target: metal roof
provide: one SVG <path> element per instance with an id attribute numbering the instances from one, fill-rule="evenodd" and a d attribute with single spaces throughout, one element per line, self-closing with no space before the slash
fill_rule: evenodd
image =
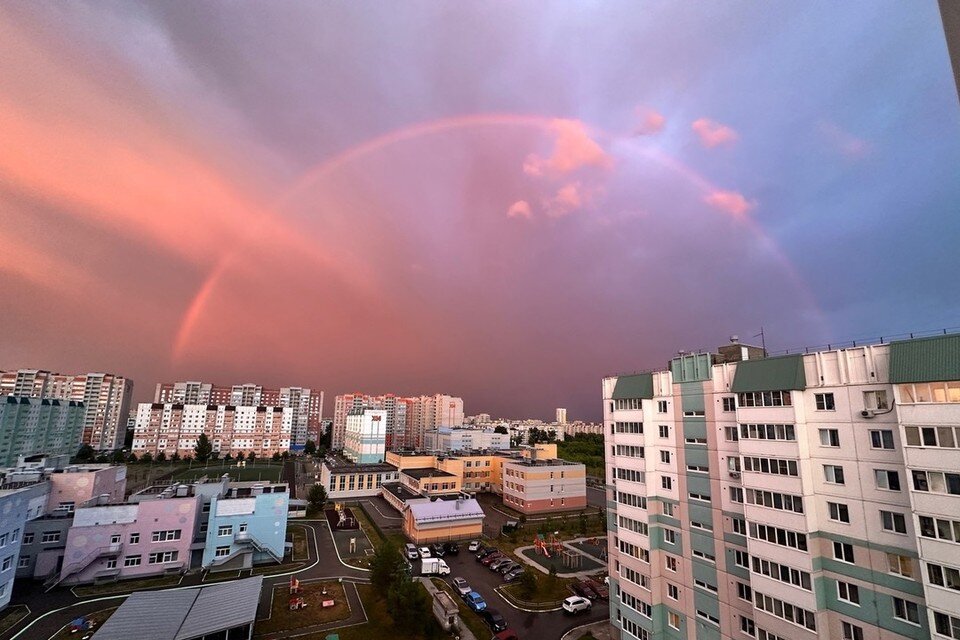
<path id="1" fill-rule="evenodd" d="M 747 360 L 738 363 L 731 391 L 737 393 L 746 392 L 786 390 L 802 390 L 806 388 L 806 381 L 802 355 L 797 354 L 786 356 L 756 360 Z"/>
<path id="2" fill-rule="evenodd" d="M 613 399 L 631 399 L 636 398 L 653 399 L 653 382 L 651 373 L 618 376 L 612 396 Z"/>
<path id="3" fill-rule="evenodd" d="M 954 381 L 960 380 L 960 334 L 947 335 L 916 339 L 891 343 L 890 378 L 892 383 L 927 382 Z"/>
<path id="4" fill-rule="evenodd" d="M 483 518 L 484 513 L 478 502 L 474 499 L 467 500 L 440 500 L 408 503 L 407 506 L 411 511 L 416 522 L 421 523 L 452 520 Z"/>
<path id="5" fill-rule="evenodd" d="M 154 591 L 133 593 L 94 635 L 94 640 L 190 640 L 208 634 L 255 622 L 263 577 L 258 576 L 250 578 L 197 588 Z"/>

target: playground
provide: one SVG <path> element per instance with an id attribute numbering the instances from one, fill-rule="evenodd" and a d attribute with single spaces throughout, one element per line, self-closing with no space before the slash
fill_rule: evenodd
<path id="1" fill-rule="evenodd" d="M 194 481 L 206 475 L 211 480 L 219 479 L 224 474 L 229 474 L 232 481 L 255 481 L 276 482 L 280 481 L 284 463 L 278 462 L 274 463 L 265 461 L 250 462 L 244 461 L 221 461 L 204 464 L 194 463 L 173 475 L 173 480 L 185 482 Z"/>
<path id="2" fill-rule="evenodd" d="M 578 550 L 604 563 L 607 561 L 607 541 L 605 537 L 597 537 L 593 538 L 588 538 L 570 542 L 569 545 L 574 547 Z"/>
<path id="3" fill-rule="evenodd" d="M 585 572 L 590 572 L 602 569 L 604 565 L 599 558 L 599 554 L 595 556 L 577 547 L 576 543 L 581 543 L 584 539 L 573 541 L 575 543 L 564 542 L 557 536 L 553 534 L 536 534 L 531 546 L 516 549 L 516 553 L 529 564 L 539 567 L 545 572 L 555 569 L 558 575 L 564 575 Z"/>
<path id="4" fill-rule="evenodd" d="M 335 580 L 328 580 L 307 583 L 292 577 L 289 583 L 275 587 L 272 596 L 270 617 L 256 622 L 257 635 L 281 631 L 291 631 L 344 619 L 350 616 L 350 609 L 345 596 L 343 585 Z"/>
<path id="5" fill-rule="evenodd" d="M 355 566 L 367 567 L 374 552 L 373 546 L 354 515 L 352 510 L 340 503 L 334 503 L 334 507 L 325 510 L 325 515 L 330 526 L 333 539 L 339 555 L 342 560 Z"/>

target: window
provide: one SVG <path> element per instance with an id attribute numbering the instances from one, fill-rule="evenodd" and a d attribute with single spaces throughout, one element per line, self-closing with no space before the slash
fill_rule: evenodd
<path id="1" fill-rule="evenodd" d="M 740 619 L 740 628 L 743 633 L 749 636 L 753 637 L 755 634 L 755 625 L 754 621 L 750 618 L 743 616 L 738 616 Z"/>
<path id="2" fill-rule="evenodd" d="M 825 480 L 828 483 L 843 485 L 845 484 L 844 479 L 843 467 L 838 465 L 823 465 Z"/>
<path id="3" fill-rule="evenodd" d="M 712 563 L 716 563 L 716 558 L 712 555 L 695 549 L 691 551 L 693 556 L 707 561 Z"/>
<path id="4" fill-rule="evenodd" d="M 624 399 L 614 399 L 615 410 L 637 410 L 641 409 L 641 399 L 637 398 L 628 398 Z"/>
<path id="5" fill-rule="evenodd" d="M 666 450 L 660 450 L 660 456 L 661 462 L 668 464 L 671 462 L 671 455 L 670 451 Z"/>
<path id="6" fill-rule="evenodd" d="M 743 489 L 740 487 L 729 487 L 730 497 L 731 502 L 738 503 L 743 503 Z"/>
<path id="7" fill-rule="evenodd" d="M 0 572 L 5 572 L 12 568 L 13 564 L 13 554 L 4 558 L 0 564 Z"/>
<path id="8" fill-rule="evenodd" d="M 707 442 L 706 438 L 685 438 L 685 444 L 699 445 L 706 446 Z"/>
<path id="9" fill-rule="evenodd" d="M 831 411 L 835 410 L 835 402 L 833 393 L 822 393 L 818 394 L 815 394 L 816 409 L 823 411 Z"/>
<path id="10" fill-rule="evenodd" d="M 843 640 L 864 640 L 863 632 L 862 628 L 845 621 L 841 622 L 842 628 L 842 634 Z"/>
<path id="11" fill-rule="evenodd" d="M 613 446 L 613 453 L 617 456 L 643 458 L 645 457 L 645 452 L 644 447 L 632 445 L 618 445 Z"/>
<path id="12" fill-rule="evenodd" d="M 658 413 L 667 413 L 667 406 L 668 404 L 666 400 L 659 400 L 657 401 Z"/>
<path id="13" fill-rule="evenodd" d="M 849 524 L 850 522 L 849 510 L 848 505 L 841 503 L 828 502 L 829 516 L 831 520 Z"/>
<path id="14" fill-rule="evenodd" d="M 643 434 L 643 422 L 614 422 L 614 433 L 631 434 Z"/>
<path id="15" fill-rule="evenodd" d="M 947 448 L 957 448 L 960 444 L 960 427 L 943 426 L 937 427 L 927 427 L 905 426 L 906 444 L 909 446 L 917 446 Z"/>
<path id="16" fill-rule="evenodd" d="M 898 472 L 894 470 L 889 470 L 877 469 L 875 472 L 876 487 L 880 489 L 895 491 L 900 491 L 901 487 Z"/>
<path id="17" fill-rule="evenodd" d="M 882 526 L 883 530 L 901 534 L 905 534 L 906 532 L 905 518 L 903 514 L 899 513 L 881 510 L 880 513 Z"/>
<path id="18" fill-rule="evenodd" d="M 754 523 L 750 522 L 748 526 L 751 538 L 762 540 L 778 545 L 798 549 L 802 551 L 808 551 L 806 534 L 768 525 Z"/>
<path id="19" fill-rule="evenodd" d="M 149 554 L 148 560 L 148 564 L 157 564 L 173 562 L 178 559 L 178 551 L 174 550 L 172 551 L 157 552 Z"/>
<path id="20" fill-rule="evenodd" d="M 668 597 L 674 600 L 677 600 L 679 596 L 679 591 L 678 587 L 674 584 L 668 582 L 667 589 L 667 593 Z"/>
<path id="21" fill-rule="evenodd" d="M 664 528 L 663 531 L 664 541 L 669 544 L 676 544 L 676 531 L 668 528 Z"/>
<path id="22" fill-rule="evenodd" d="M 672 478 L 668 476 L 662 476 L 661 479 L 662 489 L 672 490 Z"/>
<path id="23" fill-rule="evenodd" d="M 894 597 L 893 599 L 894 609 L 894 617 L 901 619 L 914 624 L 919 624 L 919 608 L 917 603 L 903 599 Z"/>
<path id="24" fill-rule="evenodd" d="M 618 571 L 621 577 L 645 589 L 649 590 L 649 577 L 642 574 L 628 567 L 622 566 L 621 567 L 618 561 Z"/>
<path id="25" fill-rule="evenodd" d="M 925 537 L 933 538 L 960 543 L 960 521 L 949 520 L 924 516 L 919 516 L 920 534 Z"/>
<path id="26" fill-rule="evenodd" d="M 110 542 L 111 545 L 115 545 L 120 543 L 121 539 L 121 535 L 119 534 L 113 534 L 115 535 L 111 535 Z"/>
<path id="27" fill-rule="evenodd" d="M 857 586 L 843 581 L 837 581 L 837 590 L 839 599 L 853 604 L 859 605 L 860 603 L 859 590 Z"/>
<path id="28" fill-rule="evenodd" d="M 230 555 L 231 546 L 218 546 L 215 550 L 215 557 L 225 557 Z"/>
<path id="29" fill-rule="evenodd" d="M 750 586 L 746 584 L 737 581 L 737 594 L 740 599 L 752 602 L 752 590 Z"/>
<path id="30" fill-rule="evenodd" d="M 795 426 L 791 424 L 741 424 L 739 435 L 741 439 L 750 439 L 771 440 L 794 441 L 796 440 Z"/>
<path id="31" fill-rule="evenodd" d="M 105 565 L 106 569 L 115 569 L 117 565 L 117 560 L 114 558 L 112 558 L 107 560 Z"/>
<path id="32" fill-rule="evenodd" d="M 885 410 L 889 408 L 887 398 L 887 394 L 885 390 L 875 390 L 871 391 L 863 391 L 864 405 L 865 409 L 870 410 Z"/>
<path id="33" fill-rule="evenodd" d="M 240 523 L 238 527 L 238 533 L 246 533 L 247 531 L 247 527 L 248 527 L 247 523 Z"/>
<path id="34" fill-rule="evenodd" d="M 897 574 L 906 577 L 912 577 L 912 558 L 891 553 L 887 553 L 889 569 L 889 573 Z"/>
<path id="35" fill-rule="evenodd" d="M 946 473 L 938 471 L 922 471 L 912 470 L 914 489 L 918 491 L 928 491 L 936 493 L 943 493 L 955 495 L 960 495 L 960 474 L 952 473 Z"/>
<path id="36" fill-rule="evenodd" d="M 614 475 L 616 479 L 639 483 L 645 483 L 645 472 L 630 469 L 614 468 Z"/>
<path id="37" fill-rule="evenodd" d="M 675 506 L 673 503 L 663 502 L 662 505 L 662 513 L 667 516 L 671 517 L 675 517 Z"/>
<path id="38" fill-rule="evenodd" d="M 697 610 L 696 613 L 697 617 L 713 624 L 719 626 L 720 620 L 714 616 L 706 612 L 701 610 Z"/>
<path id="39" fill-rule="evenodd" d="M 690 500 L 695 500 L 709 503 L 711 499 L 709 495 L 692 492 L 689 492 L 688 495 Z"/>
<path id="40" fill-rule="evenodd" d="M 129 543 L 132 544 L 138 544 L 140 539 L 140 533 L 136 532 L 138 533 L 130 533 L 129 538 Z"/>
<path id="41" fill-rule="evenodd" d="M 734 550 L 734 564 L 738 566 L 746 569 L 750 569 L 750 556 L 746 551 Z"/>
<path id="42" fill-rule="evenodd" d="M 737 405 L 742 408 L 745 407 L 761 407 L 788 406 L 792 405 L 791 391 L 767 391 L 765 392 L 750 392 L 738 394 L 738 400 Z"/>
<path id="43" fill-rule="evenodd" d="M 960 640 L 960 618 L 934 611 L 934 618 L 935 628 L 937 633 L 954 639 L 955 640 Z"/>
<path id="44" fill-rule="evenodd" d="M 181 530 L 164 530 L 152 532 L 152 542 L 162 542 L 178 540 L 181 538 Z"/>
<path id="45" fill-rule="evenodd" d="M 760 473 L 791 476 L 795 477 L 799 475 L 798 468 L 798 462 L 794 460 L 775 458 L 764 458 L 745 456 L 743 458 L 743 467 L 745 471 Z"/>
<path id="46" fill-rule="evenodd" d="M 141 565 L 141 555 L 132 555 L 124 557 L 124 567 L 135 567 Z"/>
<path id="47" fill-rule="evenodd" d="M 669 556 L 665 556 L 665 566 L 668 571 L 675 572 L 677 571 L 677 558 Z"/>
<path id="48" fill-rule="evenodd" d="M 22 545 L 28 545 L 34 543 L 34 535 L 33 531 L 28 533 L 24 533 L 23 538 Z"/>
<path id="49" fill-rule="evenodd" d="M 683 412 L 683 417 L 701 417 L 705 416 L 705 410 L 687 410 Z"/>
<path id="50" fill-rule="evenodd" d="M 41 538 L 41 544 L 56 543 L 60 541 L 61 535 L 61 531 L 48 531 L 42 533 Z"/>
<path id="51" fill-rule="evenodd" d="M 616 501 L 622 504 L 643 509 L 647 509 L 647 500 L 646 496 L 641 496 L 624 492 L 618 491 L 616 493 Z"/>
<path id="52" fill-rule="evenodd" d="M 668 614 L 668 625 L 674 629 L 679 630 L 681 622 L 680 619 L 680 615 L 671 611 Z"/>
<path id="53" fill-rule="evenodd" d="M 871 443 L 871 447 L 875 449 L 883 449 L 894 450 L 894 445 L 893 434 L 892 430 L 870 430 L 869 432 Z"/>
<path id="54" fill-rule="evenodd" d="M 30 564 L 31 556 L 20 556 L 18 560 L 18 568 L 27 568 Z"/>
<path id="55" fill-rule="evenodd" d="M 836 429 L 819 429 L 820 442 L 822 446 L 829 447 L 840 447 L 839 435 L 839 431 Z"/>
<path id="56" fill-rule="evenodd" d="M 658 429 L 660 438 L 669 438 L 669 425 L 659 425 Z"/>
<path id="57" fill-rule="evenodd" d="M 4 534 L 0 534 L 0 547 L 6 546 L 8 538 L 8 534 L 6 533 L 2 533 Z"/>
<path id="58" fill-rule="evenodd" d="M 854 554 L 854 548 L 852 544 L 838 542 L 834 541 L 833 544 L 833 555 L 835 559 L 850 563 L 855 563 Z"/>
<path id="59" fill-rule="evenodd" d="M 722 410 L 725 412 L 732 412 L 736 410 L 736 402 L 735 397 L 722 397 Z"/>
<path id="60" fill-rule="evenodd" d="M 644 522 L 639 521 L 619 515 L 618 520 L 619 527 L 645 536 L 649 536 L 648 529 L 648 524 Z"/>
<path id="61" fill-rule="evenodd" d="M 742 535 L 747 535 L 746 525 L 746 521 L 741 518 L 732 518 L 732 526 L 734 533 Z"/>
<path id="62" fill-rule="evenodd" d="M 935 585 L 955 590 L 960 590 L 960 570 L 954 568 L 927 563 L 928 573 L 930 582 Z"/>
<path id="63" fill-rule="evenodd" d="M 761 593 L 755 592 L 755 606 L 759 609 L 767 612 L 775 616 L 806 628 L 812 631 L 816 632 L 816 623 L 814 614 L 810 611 Z"/>
<path id="64" fill-rule="evenodd" d="M 786 565 L 753 556 L 751 569 L 755 573 L 766 576 L 778 581 L 796 586 L 809 591 L 812 590 L 811 574 L 807 572 Z"/>
<path id="65" fill-rule="evenodd" d="M 724 427 L 725 439 L 728 442 L 735 442 L 739 440 L 739 432 L 737 427 L 733 426 Z"/>
<path id="66" fill-rule="evenodd" d="M 791 511 L 798 513 L 804 513 L 802 497 L 797 495 L 753 489 L 746 489 L 746 503 L 780 510 Z"/>
<path id="67" fill-rule="evenodd" d="M 217 536 L 228 536 L 232 535 L 233 531 L 232 525 L 222 525 L 218 527 Z"/>

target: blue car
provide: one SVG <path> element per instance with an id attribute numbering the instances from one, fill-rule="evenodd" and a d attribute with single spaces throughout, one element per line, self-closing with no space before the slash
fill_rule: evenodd
<path id="1" fill-rule="evenodd" d="M 464 599 L 466 603 L 473 611 L 478 612 L 484 610 L 487 606 L 481 595 L 475 591 L 472 591 L 465 595 Z"/>

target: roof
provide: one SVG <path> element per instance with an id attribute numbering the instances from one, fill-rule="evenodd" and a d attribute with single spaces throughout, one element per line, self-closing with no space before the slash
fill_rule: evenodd
<path id="1" fill-rule="evenodd" d="M 419 479 L 435 477 L 437 478 L 450 477 L 456 477 L 455 474 L 438 469 L 432 468 L 410 468 L 402 469 L 400 472 L 412 478 Z"/>
<path id="2" fill-rule="evenodd" d="M 126 640 L 130 638 L 141 640 L 186 640 L 254 622 L 261 591 L 263 576 L 249 578 L 192 589 L 174 589 L 132 593 L 120 607 L 94 635 L 94 640 Z"/>
<path id="3" fill-rule="evenodd" d="M 748 360 L 738 363 L 731 391 L 736 393 L 747 392 L 785 390 L 802 390 L 806 388 L 806 381 L 802 355 L 796 354 L 779 357 L 756 360 Z"/>
<path id="4" fill-rule="evenodd" d="M 407 507 L 412 513 L 415 522 L 420 523 L 466 519 L 483 518 L 485 514 L 476 499 L 472 499 L 466 500 L 439 500 L 408 503 Z"/>
<path id="5" fill-rule="evenodd" d="M 890 379 L 892 383 L 954 381 L 960 380 L 960 334 L 947 335 L 896 342 L 891 342 Z"/>
<path id="6" fill-rule="evenodd" d="M 651 372 L 642 374 L 618 376 L 612 396 L 613 399 L 630 399 L 634 398 L 653 399 L 653 380 Z"/>

